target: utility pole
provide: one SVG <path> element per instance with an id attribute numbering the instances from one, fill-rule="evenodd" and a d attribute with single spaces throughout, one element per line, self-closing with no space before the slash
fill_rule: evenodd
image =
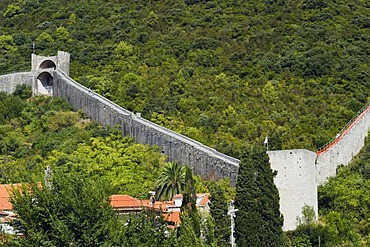
<path id="1" fill-rule="evenodd" d="M 234 230 L 235 226 L 234 217 L 237 215 L 234 213 L 238 211 L 238 209 L 235 209 L 234 202 L 234 200 L 231 200 L 228 211 L 228 213 L 226 214 L 230 215 L 231 225 L 231 234 L 230 238 L 231 244 L 232 247 L 236 247 L 234 236 Z"/>

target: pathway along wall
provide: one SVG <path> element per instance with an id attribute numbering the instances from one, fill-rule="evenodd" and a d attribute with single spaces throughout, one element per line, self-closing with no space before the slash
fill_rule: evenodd
<path id="1" fill-rule="evenodd" d="M 236 182 L 239 164 L 239 160 L 232 158 L 191 139 L 146 120 L 128 111 L 72 80 L 62 71 L 56 68 L 53 72 L 53 95 L 64 98 L 77 110 L 81 109 L 92 119 L 103 125 L 107 125 L 113 127 L 120 126 L 124 135 L 133 137 L 137 142 L 157 146 L 168 156 L 168 160 L 190 165 L 194 173 L 201 175 L 203 178 L 214 179 L 229 177 L 234 186 Z M 335 176 L 338 165 L 347 165 L 362 148 L 370 126 L 370 108 L 368 105 L 355 120 L 329 145 L 315 154 L 307 150 L 284 150 L 268 152 L 272 169 L 278 171 L 275 181 L 280 197 L 280 209 L 284 217 L 284 230 L 292 230 L 296 228 L 296 218 L 301 216 L 302 207 L 307 204 L 313 207 L 317 214 L 317 186 L 326 182 L 328 177 Z M 21 84 L 32 85 L 35 72 L 24 72 L 4 75 L 0 75 L 0 90 L 9 93 L 14 92 L 16 86 Z"/>
<path id="2" fill-rule="evenodd" d="M 124 135 L 133 137 L 136 141 L 140 143 L 158 146 L 162 151 L 162 153 L 167 155 L 169 161 L 175 161 L 181 164 L 185 164 L 190 165 L 194 173 L 208 179 L 220 179 L 228 176 L 235 187 L 239 165 L 239 160 L 223 154 L 198 142 L 146 120 L 121 107 L 87 88 L 79 84 L 69 77 L 62 71 L 56 69 L 53 74 L 53 95 L 59 97 L 66 99 L 72 106 L 76 110 L 83 110 L 89 118 L 96 121 L 100 124 L 112 127 L 120 126 Z"/>

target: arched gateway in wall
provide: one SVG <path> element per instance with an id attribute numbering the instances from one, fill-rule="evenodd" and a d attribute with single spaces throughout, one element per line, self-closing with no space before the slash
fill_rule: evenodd
<path id="1" fill-rule="evenodd" d="M 53 96 L 53 76 L 54 70 L 59 69 L 68 75 L 69 75 L 70 57 L 69 53 L 60 51 L 58 51 L 58 56 L 40 56 L 32 53 L 32 70 L 33 80 L 32 87 L 34 95 L 46 95 Z"/>

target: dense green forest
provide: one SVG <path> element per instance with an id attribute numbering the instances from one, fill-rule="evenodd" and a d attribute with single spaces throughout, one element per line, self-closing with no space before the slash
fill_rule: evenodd
<path id="1" fill-rule="evenodd" d="M 261 0 L 250 1 L 190 0 L 144 1 L 109 1 L 21 0 L 17 1 L 3 0 L 0 4 L 0 75 L 12 71 L 29 70 L 31 48 L 34 41 L 37 54 L 54 55 L 59 49 L 71 53 L 71 77 L 102 94 L 130 110 L 142 113 L 144 117 L 200 141 L 234 157 L 240 157 L 243 144 L 261 142 L 269 134 L 271 149 L 304 148 L 315 150 L 333 138 L 368 100 L 369 90 L 370 13 L 368 1 L 334 0 L 281 0 L 277 1 Z"/>

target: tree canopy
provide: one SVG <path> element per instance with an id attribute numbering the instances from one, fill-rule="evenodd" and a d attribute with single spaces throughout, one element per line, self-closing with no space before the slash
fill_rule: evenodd
<path id="1" fill-rule="evenodd" d="M 0 108 L 4 114 L 0 116 L 0 182 L 7 183 L 27 182 L 35 178 L 41 181 L 45 167 L 49 166 L 53 169 L 57 168 L 62 170 L 67 174 L 77 174 L 84 177 L 104 179 L 109 183 L 113 193 L 122 193 L 146 199 L 149 191 L 154 189 L 154 183 L 159 175 L 160 168 L 165 165 L 165 158 L 159 153 L 155 147 L 134 143 L 133 139 L 124 136 L 118 131 L 99 126 L 95 123 L 85 118 L 83 112 L 72 112 L 70 106 L 62 99 L 47 97 L 34 97 L 23 101 L 19 96 L 0 94 Z M 22 94 L 20 90 L 18 94 Z"/>
<path id="2" fill-rule="evenodd" d="M 24 185 L 21 190 L 13 189 L 12 204 L 20 222 L 16 229 L 24 234 L 22 237 L 17 239 L 16 242 L 19 246 L 114 246 L 109 244 L 109 240 L 114 233 L 110 232 L 113 228 L 110 224 L 114 224 L 114 216 L 109 204 L 109 195 L 105 189 L 106 185 L 101 184 L 95 181 L 84 179 L 75 175 L 64 176 L 54 172 L 52 179 L 50 189 L 46 184 L 32 183 L 28 185 Z"/>
<path id="3" fill-rule="evenodd" d="M 13 189 L 12 202 L 18 220 L 13 224 L 18 233 L 22 233 L 22 237 L 6 239 L 5 246 L 107 246 L 173 246 L 175 240 L 173 232 L 167 228 L 167 223 L 153 211 L 145 211 L 138 215 L 127 215 L 124 220 L 115 214 L 109 203 L 110 190 L 108 185 L 102 180 L 82 177 L 75 174 L 66 175 L 59 171 L 54 170 L 49 184 L 35 182 L 24 184 L 22 188 Z"/>
<path id="4" fill-rule="evenodd" d="M 180 194 L 184 192 L 185 184 L 185 179 L 186 171 L 184 166 L 181 166 L 177 163 L 167 163 L 162 169 L 159 175 L 159 177 L 155 184 L 157 191 L 156 195 L 158 199 L 172 200 L 176 194 Z"/>

